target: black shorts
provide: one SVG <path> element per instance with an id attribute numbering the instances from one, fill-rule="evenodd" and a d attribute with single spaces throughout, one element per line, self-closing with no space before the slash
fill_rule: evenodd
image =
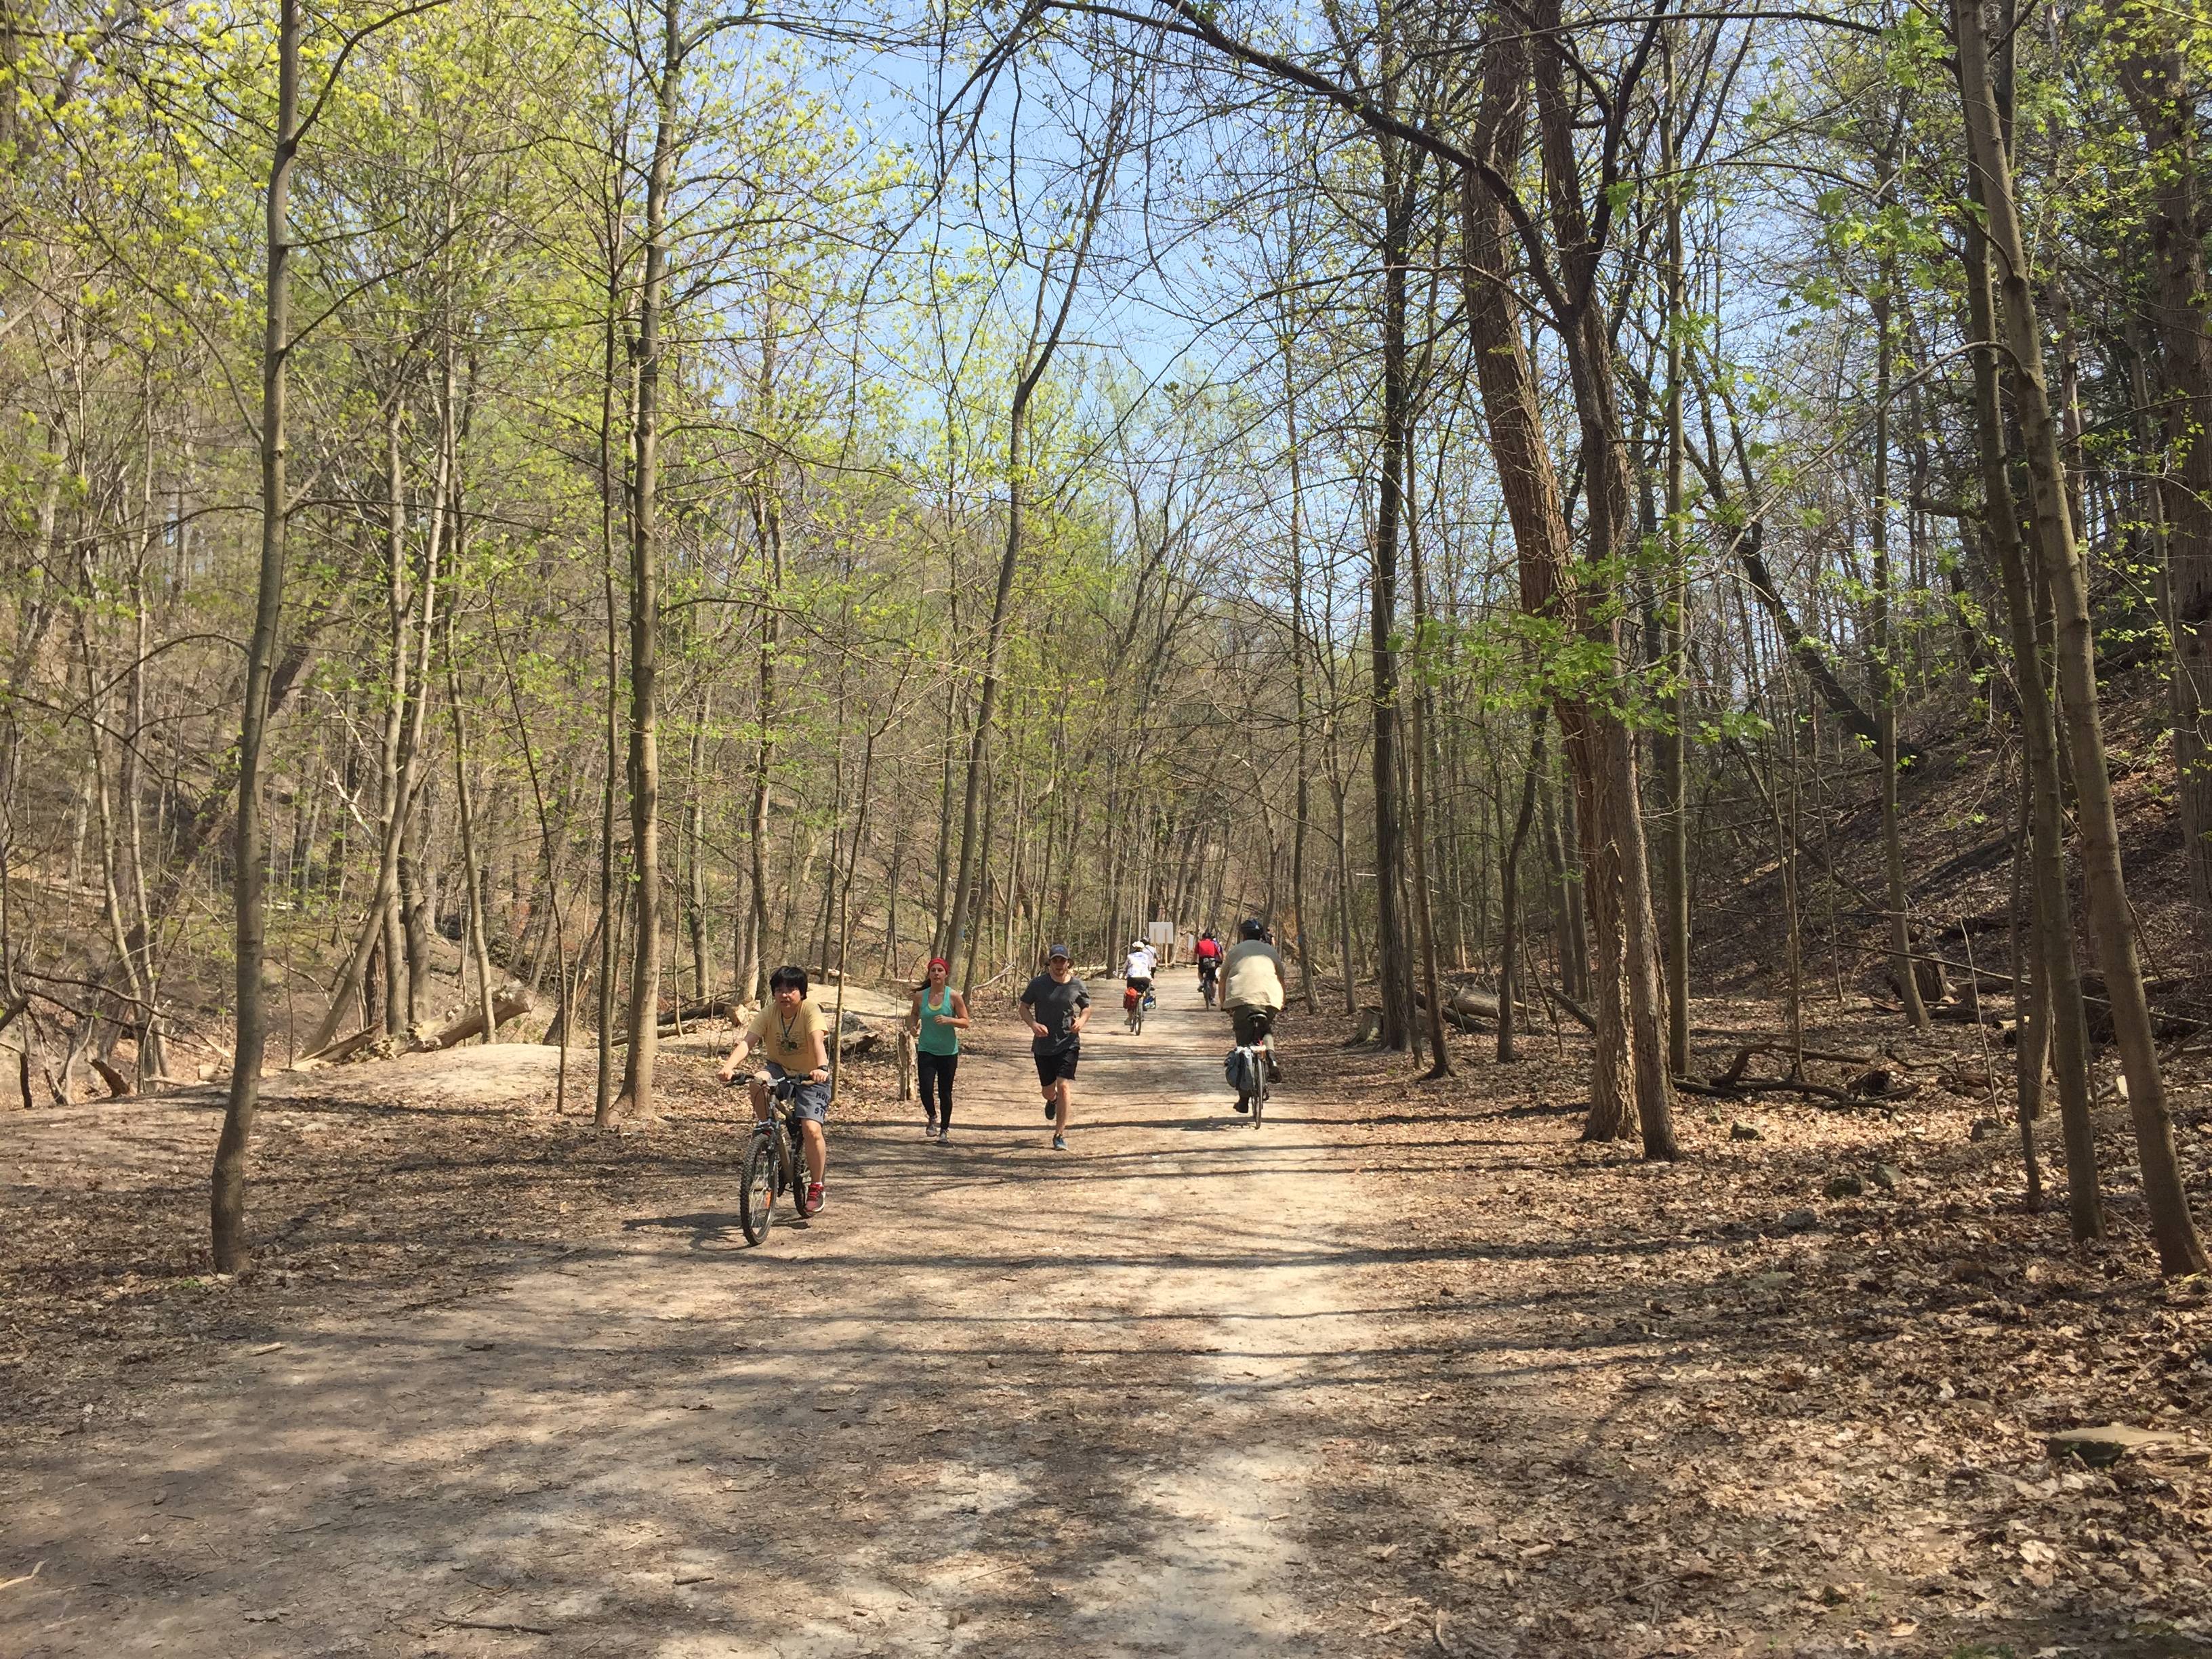
<path id="1" fill-rule="evenodd" d="M 1064 1048 L 1033 1054 L 1041 1086 L 1049 1091 L 1057 1081 L 1075 1078 L 1079 1054 L 1079 1043 Z"/>
<path id="2" fill-rule="evenodd" d="M 1235 1042 L 1241 1046 L 1250 1046 L 1269 1035 L 1278 1011 L 1261 1006 L 1238 1005 L 1229 1008 Z"/>
<path id="3" fill-rule="evenodd" d="M 1141 994 L 1150 991 L 1152 982 L 1149 977 L 1129 977 L 1126 982 L 1127 988 Z"/>

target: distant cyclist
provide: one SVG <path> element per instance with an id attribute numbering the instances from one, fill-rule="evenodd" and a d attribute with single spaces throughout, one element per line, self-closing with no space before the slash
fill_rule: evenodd
<path id="1" fill-rule="evenodd" d="M 1200 976 L 1201 992 L 1207 1006 L 1212 1006 L 1223 956 L 1223 947 L 1212 931 L 1209 928 L 1202 935 L 1194 949 Z"/>
<path id="2" fill-rule="evenodd" d="M 1157 967 L 1158 957 L 1146 942 L 1140 939 L 1133 941 L 1125 962 L 1124 975 L 1127 992 L 1124 1005 L 1133 1022 L 1136 1012 L 1149 994 Z"/>
<path id="3" fill-rule="evenodd" d="M 1267 1044 L 1275 1018 L 1285 1006 L 1285 965 L 1262 921 L 1254 917 L 1240 924 L 1241 941 L 1229 950 L 1222 962 L 1222 1000 L 1231 1018 L 1235 1041 L 1240 1046 Z M 1269 1079 L 1279 1082 L 1282 1075 L 1271 1043 L 1267 1048 Z M 1249 1109 L 1240 1099 L 1238 1110 Z"/>
<path id="4" fill-rule="evenodd" d="M 770 1117 L 769 1085 L 791 1076 L 801 1079 L 790 1097 L 789 1111 L 800 1121 L 809 1180 L 801 1214 L 810 1216 L 820 1212 L 825 1202 L 826 1145 L 824 1129 L 830 1098 L 826 1025 L 819 1009 L 806 1000 L 809 981 L 804 968 L 788 965 L 776 969 L 769 979 L 770 998 L 733 1047 L 719 1073 L 726 1083 L 734 1079 L 751 1048 L 759 1048 L 766 1062 L 763 1072 L 750 1081 L 750 1092 L 756 1119 L 766 1122 Z"/>

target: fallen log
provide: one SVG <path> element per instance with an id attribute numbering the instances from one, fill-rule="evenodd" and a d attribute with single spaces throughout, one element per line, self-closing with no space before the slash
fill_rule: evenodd
<path id="1" fill-rule="evenodd" d="M 449 1048 L 483 1032 L 483 1018 L 481 1007 L 473 1004 L 457 1011 L 435 1027 L 417 1025 L 401 1036 L 391 1037 L 379 1026 L 366 1027 L 301 1058 L 335 1065 L 381 1049 L 383 1057 L 408 1053 L 427 1053 Z M 493 1012 L 497 1025 L 503 1025 L 532 1009 L 535 999 L 526 986 L 512 980 L 495 990 Z"/>
<path id="2" fill-rule="evenodd" d="M 1717 1079 L 1707 1084 L 1691 1078 L 1678 1077 L 1674 1079 L 1676 1087 L 1686 1093 L 1701 1097 L 1727 1099 L 1776 1092 L 1794 1092 L 1850 1107 L 1863 1103 L 1842 1090 L 1799 1079 L 1745 1078 L 1725 1085 Z"/>
<path id="3" fill-rule="evenodd" d="M 1469 1029 L 1467 1021 L 1481 1020 L 1494 1025 L 1499 1016 L 1499 1000 L 1494 994 L 1475 988 L 1462 988 L 1445 1000 L 1443 1012 L 1463 1030 Z M 1516 999 L 1516 1020 L 1525 1028 L 1532 1010 L 1527 1002 Z M 1428 1004 L 1425 994 L 1418 987 L 1414 994 L 1418 1008 L 1425 1012 Z"/>
<path id="4" fill-rule="evenodd" d="M 1811 1048 L 1798 1049 L 1789 1039 L 1779 1037 L 1747 1042 L 1741 1046 L 1729 1069 L 1713 1080 L 1723 1087 L 1741 1081 L 1753 1055 L 1769 1054 L 1789 1054 L 1799 1059 L 1863 1066 L 1873 1063 L 1867 1057 Z"/>
<path id="5" fill-rule="evenodd" d="M 415 1052 L 430 1052 L 449 1048 L 483 1031 L 483 1015 L 480 1006 L 472 1006 L 461 1010 L 433 1031 L 415 1035 Z M 495 1025 L 503 1025 L 533 1007 L 535 1000 L 526 987 L 512 980 L 494 991 L 493 1014 Z"/>
<path id="6" fill-rule="evenodd" d="M 722 1018 L 735 1025 L 750 1018 L 756 1011 L 754 1006 L 727 999 L 710 999 L 690 1002 L 658 1017 L 656 1032 L 664 1035 L 678 1032 L 684 1024 L 712 1018 Z M 625 1045 L 629 1038 L 626 1024 L 616 1030 L 611 1040 L 615 1046 Z"/>

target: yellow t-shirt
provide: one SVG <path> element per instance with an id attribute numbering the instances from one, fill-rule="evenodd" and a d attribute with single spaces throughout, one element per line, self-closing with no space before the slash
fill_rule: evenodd
<path id="1" fill-rule="evenodd" d="M 817 1065 L 814 1040 L 826 1033 L 827 1024 L 820 1011 L 811 1001 L 802 1001 L 797 1012 L 787 1018 L 772 996 L 756 1017 L 747 1033 L 747 1041 L 768 1060 L 802 1077 Z"/>

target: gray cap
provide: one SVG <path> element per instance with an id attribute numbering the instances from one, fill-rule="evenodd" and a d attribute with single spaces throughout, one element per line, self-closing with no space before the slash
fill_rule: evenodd
<path id="1" fill-rule="evenodd" d="M 1048 959 L 1055 958 L 1066 958 L 1072 962 L 1072 952 L 1068 946 L 1063 944 L 1053 944 L 1048 951 Z"/>

